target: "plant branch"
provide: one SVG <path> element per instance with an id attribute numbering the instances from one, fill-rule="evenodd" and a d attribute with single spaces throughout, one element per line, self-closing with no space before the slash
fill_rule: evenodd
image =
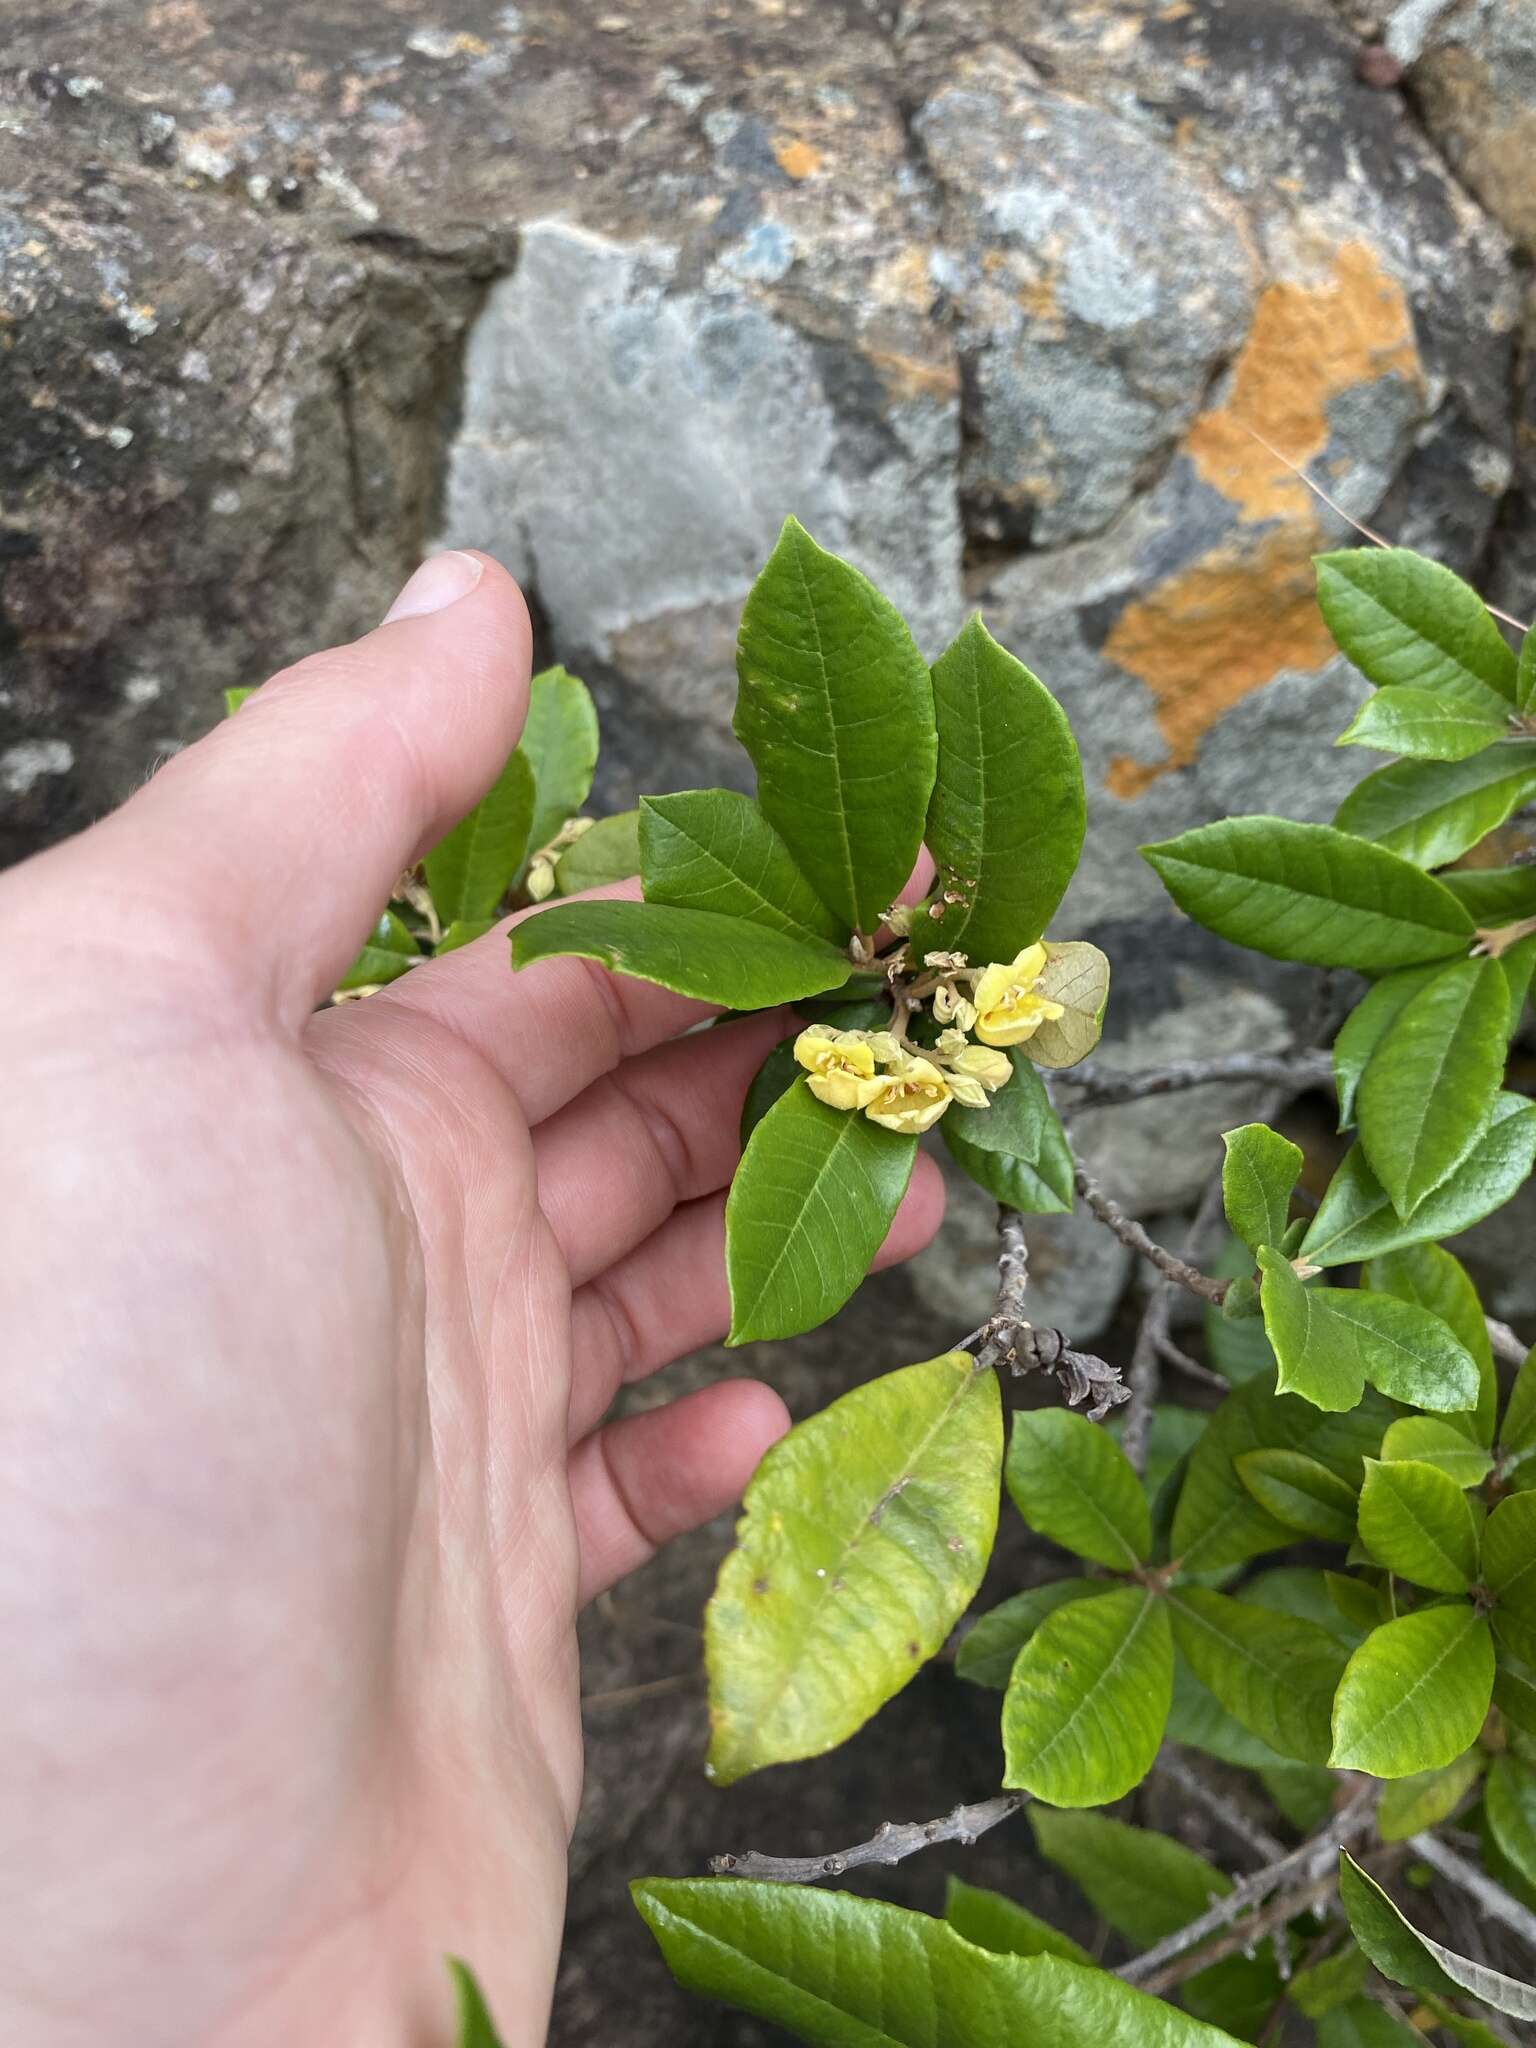
<path id="1" fill-rule="evenodd" d="M 1423 1832 L 1410 1838 L 1409 1847 L 1442 1878 L 1462 1890 L 1488 1918 L 1496 1920 L 1520 1938 L 1536 1954 L 1536 1915 L 1431 1833 Z"/>
<path id="2" fill-rule="evenodd" d="M 1023 1808 L 1028 1795 L 1020 1792 L 1003 1794 L 981 1802 L 955 1805 L 947 1815 L 925 1822 L 882 1822 L 868 1841 L 823 1856 L 776 1857 L 753 1850 L 716 1856 L 709 1861 L 713 1875 L 793 1884 L 814 1882 L 868 1864 L 892 1865 L 917 1852 L 939 1843 L 956 1842 L 969 1846 L 984 1833 Z"/>
<path id="3" fill-rule="evenodd" d="M 1069 1406 L 1090 1402 L 1086 1412 L 1095 1421 L 1129 1397 L 1118 1370 L 1097 1356 L 1076 1350 L 1061 1330 L 1035 1328 L 1024 1315 L 1028 1278 L 1028 1250 L 1022 1215 L 1002 1206 L 997 1220 L 1002 1245 L 998 1255 L 999 1284 L 993 1310 L 987 1321 L 961 1341 L 961 1348 L 975 1348 L 979 1368 L 1006 1367 L 1016 1377 L 1034 1369 L 1048 1372 L 1061 1380 Z"/>
<path id="4" fill-rule="evenodd" d="M 1101 1069 L 1091 1060 L 1054 1077 L 1058 1082 L 1081 1090 L 1074 1109 L 1109 1107 L 1162 1096 L 1205 1085 L 1250 1081 L 1267 1082 L 1293 1096 L 1332 1083 L 1333 1073 L 1331 1054 L 1313 1051 L 1279 1054 L 1239 1051 L 1204 1059 L 1190 1059 L 1131 1071 Z"/>
<path id="5" fill-rule="evenodd" d="M 1127 1981 L 1147 1987 L 1168 1962 L 1238 1919 L 1249 1907 L 1259 1905 L 1277 1891 L 1290 1886 L 1308 1886 L 1320 1879 L 1339 1848 L 1368 1830 L 1374 1818 L 1377 1786 L 1369 1780 L 1346 1806 L 1304 1843 L 1241 1881 L 1200 1916 L 1120 1968 L 1117 1974 Z"/>
<path id="6" fill-rule="evenodd" d="M 1140 1988 L 1152 1995 L 1163 1995 L 1194 1974 L 1235 1953 L 1250 1951 L 1258 1941 L 1309 1908 L 1321 1904 L 1335 1891 L 1336 1877 L 1331 1871 L 1277 1897 L 1250 1918 L 1226 1929 L 1219 1937 L 1169 1963 L 1140 1984 Z"/>
<path id="7" fill-rule="evenodd" d="M 1080 1159 L 1074 1155 L 1074 1184 L 1089 1210 L 1127 1247 L 1152 1263 L 1163 1276 L 1209 1303 L 1220 1305 L 1230 1282 L 1210 1277 L 1160 1244 L 1106 1192 Z"/>
<path id="8" fill-rule="evenodd" d="M 1486 1317 L 1485 1321 L 1492 1349 L 1496 1357 L 1506 1363 L 1518 1367 L 1524 1363 L 1529 1348 L 1510 1326 L 1492 1317 Z"/>
<path id="9" fill-rule="evenodd" d="M 1160 1752 L 1154 1767 L 1157 1773 L 1176 1785 L 1265 1864 L 1279 1860 L 1287 1854 L 1282 1842 L 1240 1808 L 1232 1798 L 1207 1780 L 1198 1767 L 1170 1746 Z"/>

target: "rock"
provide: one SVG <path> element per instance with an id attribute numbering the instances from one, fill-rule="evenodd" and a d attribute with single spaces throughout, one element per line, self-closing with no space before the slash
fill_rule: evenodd
<path id="1" fill-rule="evenodd" d="M 1410 0 L 1394 17 L 1388 41 L 1411 68 L 1407 76 L 1423 121 L 1455 173 L 1516 241 L 1528 251 L 1536 249 L 1536 190 L 1530 172 L 1536 153 L 1536 0 L 1460 0 L 1431 9 Z"/>

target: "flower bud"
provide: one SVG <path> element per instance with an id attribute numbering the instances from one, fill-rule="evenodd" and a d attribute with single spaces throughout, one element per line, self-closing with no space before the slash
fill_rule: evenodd
<path id="1" fill-rule="evenodd" d="M 533 902 L 542 902 L 553 894 L 556 884 L 554 862 L 541 854 L 530 864 L 525 881 L 525 889 Z"/>

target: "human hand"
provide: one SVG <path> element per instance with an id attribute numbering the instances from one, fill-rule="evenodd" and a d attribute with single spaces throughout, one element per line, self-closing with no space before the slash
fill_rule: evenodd
<path id="1" fill-rule="evenodd" d="M 581 1602 L 734 1498 L 786 1419 L 778 1395 L 752 1380 L 718 1384 L 650 1412 L 602 1424 L 616 1388 L 724 1332 L 723 1206 L 745 1086 L 786 1020 L 764 1015 L 681 1040 L 706 1007 L 566 958 L 511 976 L 504 928 L 361 1002 L 314 1015 L 400 875 L 481 795 L 517 737 L 526 699 L 530 631 L 516 586 L 486 558 L 451 554 L 425 565 L 379 631 L 285 672 L 95 829 L 0 878 L 6 1133 L 0 1181 L 0 1757 L 0 2037 L 30 2046 L 439 2042 L 452 2033 L 443 1952 L 470 1959 L 511 2048 L 543 2039 L 560 1933 L 566 1848 L 581 1783 L 574 1617 Z M 882 1257 L 925 1242 L 940 1212 L 937 1175 L 923 1159 Z"/>

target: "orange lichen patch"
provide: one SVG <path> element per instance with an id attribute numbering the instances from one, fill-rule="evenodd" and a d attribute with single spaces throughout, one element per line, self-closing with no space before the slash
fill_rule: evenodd
<path id="1" fill-rule="evenodd" d="M 926 397 L 948 400 L 958 395 L 960 384 L 958 364 L 954 361 L 931 363 L 890 351 L 870 349 L 867 357 L 880 374 L 888 390 L 893 396 L 906 399 Z"/>
<path id="2" fill-rule="evenodd" d="M 930 253 L 926 247 L 914 244 L 879 265 L 871 279 L 872 296 L 884 301 L 895 301 L 905 304 L 926 317 L 933 303 L 935 289 L 930 268 Z"/>
<path id="3" fill-rule="evenodd" d="M 1184 446 L 1200 477 L 1236 505 L 1244 527 L 1272 527 L 1254 536 L 1240 531 L 1122 613 L 1104 646 L 1107 657 L 1150 689 L 1168 754 L 1158 763 L 1116 757 L 1105 778 L 1112 795 L 1134 797 L 1161 774 L 1194 761 L 1203 737 L 1229 708 L 1285 669 L 1317 669 L 1336 651 L 1316 607 L 1311 557 L 1321 541 L 1317 501 L 1287 463 L 1304 466 L 1322 454 L 1330 435 L 1327 407 L 1337 395 L 1390 374 L 1422 379 L 1405 296 L 1364 244 L 1350 242 L 1336 253 L 1332 278 L 1320 286 L 1278 282 L 1263 292 L 1248 339 L 1234 368 L 1229 398 L 1197 419 Z"/>
<path id="4" fill-rule="evenodd" d="M 820 152 L 811 144 L 801 139 L 781 138 L 774 144 L 774 154 L 779 167 L 791 178 L 797 181 L 802 180 L 820 169 L 823 160 Z"/>

